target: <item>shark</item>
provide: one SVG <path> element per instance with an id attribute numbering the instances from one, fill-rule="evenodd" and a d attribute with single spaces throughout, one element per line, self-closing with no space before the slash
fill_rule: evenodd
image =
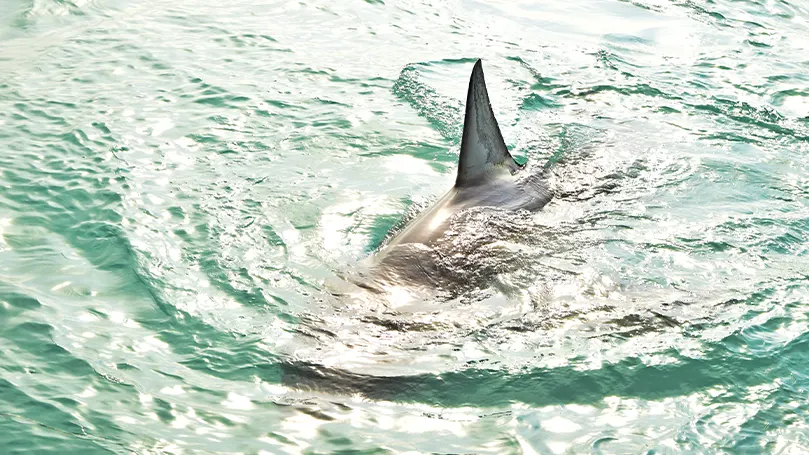
<path id="1" fill-rule="evenodd" d="M 395 232 L 378 250 L 344 273 L 329 286 L 330 293 L 338 298 L 333 319 L 324 324 L 320 315 L 296 329 L 308 339 L 327 339 L 315 349 L 316 357 L 324 356 L 323 346 L 342 346 L 355 354 L 349 355 L 347 364 L 338 363 L 345 350 L 328 355 L 328 362 L 305 360 L 304 350 L 297 349 L 295 357 L 281 363 L 283 382 L 294 388 L 306 390 L 324 390 L 334 394 L 359 394 L 376 399 L 393 400 L 399 394 L 410 393 L 424 383 L 422 376 L 380 376 L 381 366 L 396 364 L 402 352 L 394 349 L 388 354 L 384 339 L 408 340 L 411 334 L 421 334 L 427 345 L 435 343 L 445 324 L 458 323 L 437 317 L 445 303 L 456 298 L 463 305 L 474 289 L 484 290 L 491 283 L 490 279 L 509 267 L 523 267 L 519 260 L 513 260 L 509 245 L 523 245 L 524 235 L 534 232 L 533 216 L 550 202 L 553 194 L 541 166 L 518 165 L 508 150 L 493 111 L 486 86 L 482 62 L 477 60 L 472 70 L 468 88 L 462 138 L 455 182 L 446 194 Z M 343 334 L 363 333 L 357 344 L 344 345 Z M 378 336 L 383 342 L 370 344 L 366 353 L 357 347 Z M 505 302 L 498 297 L 483 305 L 497 306 Z M 385 359 L 381 365 L 365 362 L 376 357 Z M 408 357 L 411 368 L 421 361 Z M 378 335 L 378 327 L 393 335 Z M 470 314 L 476 310 L 456 312 L 451 314 Z"/>
<path id="2" fill-rule="evenodd" d="M 520 211 L 535 212 L 543 208 L 552 198 L 552 192 L 542 174 L 527 171 L 526 166 L 517 163 L 508 150 L 493 111 L 485 81 L 482 62 L 479 58 L 473 67 L 469 82 L 457 173 L 454 186 L 439 200 L 404 226 L 380 249 L 372 260 L 373 283 L 362 286 L 372 290 L 390 289 L 404 284 L 413 287 L 442 287 L 448 276 L 441 259 L 456 253 L 451 239 L 459 227 L 454 222 L 460 213 L 479 208 L 488 207 L 514 212 Z"/>

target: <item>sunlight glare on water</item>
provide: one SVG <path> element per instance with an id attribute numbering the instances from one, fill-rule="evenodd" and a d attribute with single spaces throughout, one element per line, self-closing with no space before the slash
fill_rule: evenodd
<path id="1" fill-rule="evenodd" d="M 1 453 L 766 453 L 793 454 L 809 452 L 809 177 L 809 8 L 799 2 L 614 0 L 574 2 L 478 1 L 233 2 L 5 0 L 0 7 L 0 448 Z M 483 58 L 490 98 L 506 142 L 519 162 L 546 178 L 555 198 L 535 215 L 483 208 L 458 214 L 447 237 L 438 244 L 442 285 L 415 289 L 391 286 L 385 301 L 362 286 L 370 257 L 395 232 L 454 184 L 469 73 L 476 59 Z"/>

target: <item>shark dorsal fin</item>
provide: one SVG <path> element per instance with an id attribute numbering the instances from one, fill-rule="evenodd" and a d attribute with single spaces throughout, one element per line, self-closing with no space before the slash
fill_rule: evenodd
<path id="1" fill-rule="evenodd" d="M 481 60 L 478 60 L 473 69 L 469 84 L 465 117 L 456 186 L 473 186 L 483 183 L 494 174 L 498 167 L 503 167 L 512 173 L 521 168 L 514 160 L 507 149 L 490 103 L 485 83 Z"/>

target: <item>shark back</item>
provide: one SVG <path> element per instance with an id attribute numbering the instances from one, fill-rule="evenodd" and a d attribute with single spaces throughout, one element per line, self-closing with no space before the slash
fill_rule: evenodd
<path id="1" fill-rule="evenodd" d="M 387 249 L 399 244 L 416 243 L 430 245 L 448 229 L 452 215 L 462 210 L 473 207 L 488 206 L 512 210 L 538 210 L 550 200 L 550 192 L 538 176 L 520 175 L 521 166 L 514 161 L 506 146 L 490 103 L 481 63 L 479 59 L 474 67 L 470 78 L 458 170 L 455 185 L 447 194 L 430 208 L 413 220 L 390 241 Z"/>

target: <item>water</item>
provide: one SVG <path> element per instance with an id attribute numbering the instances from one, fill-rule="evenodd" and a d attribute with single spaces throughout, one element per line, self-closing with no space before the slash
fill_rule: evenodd
<path id="1" fill-rule="evenodd" d="M 806 453 L 809 445 L 809 8 L 799 2 L 772 1 L 396 2 L 105 1 L 1 0 L 0 14 L 0 452 L 8 453 Z M 546 167 L 556 198 L 536 216 L 490 212 L 468 214 L 485 240 L 449 266 L 478 266 L 474 289 L 424 304 L 418 311 L 390 311 L 375 301 L 342 299 L 338 290 L 395 226 L 442 194 L 453 182 L 466 85 L 472 62 L 483 57 L 489 91 L 507 143 L 518 160 Z M 495 228 L 516 234 L 493 246 L 484 236 Z"/>

